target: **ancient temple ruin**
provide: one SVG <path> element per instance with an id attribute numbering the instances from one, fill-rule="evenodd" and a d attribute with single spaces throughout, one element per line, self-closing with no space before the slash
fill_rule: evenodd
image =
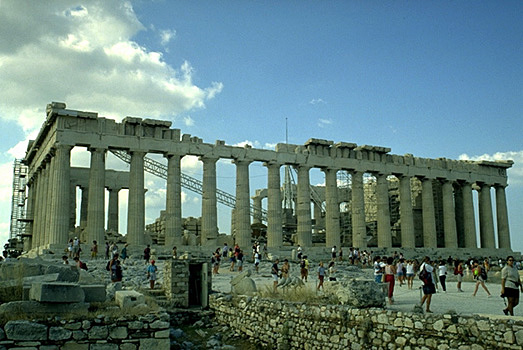
<path id="1" fill-rule="evenodd" d="M 77 185 L 82 189 L 81 210 L 88 242 L 95 240 L 103 244 L 107 230 L 118 230 L 118 191 L 124 187 L 129 189 L 127 242 L 136 245 L 145 244 L 145 216 L 144 165 L 147 153 L 162 154 L 166 159 L 166 206 L 162 231 L 164 243 L 169 246 L 183 243 L 181 192 L 182 185 L 181 160 L 185 155 L 197 156 L 203 165 L 201 224 L 199 239 L 201 245 L 218 245 L 217 209 L 216 162 L 220 159 L 231 159 L 236 166 L 236 193 L 234 197 L 234 239 L 243 248 L 251 245 L 252 223 L 266 222 L 266 238 L 268 247 L 281 247 L 284 243 L 284 194 L 280 172 L 282 166 L 290 166 L 298 172 L 295 190 L 295 242 L 306 247 L 313 246 L 313 231 L 322 231 L 326 247 L 345 245 L 364 248 L 370 245 L 382 247 L 475 248 L 510 248 L 510 237 L 505 190 L 507 183 L 507 168 L 512 167 L 513 161 L 460 161 L 441 158 L 431 159 L 390 154 L 390 148 L 314 139 L 308 140 L 304 145 L 278 144 L 274 150 L 230 146 L 219 140 L 212 144 L 171 127 L 170 121 L 125 117 L 121 123 L 101 117 L 96 113 L 66 109 L 66 104 L 53 102 L 47 106 L 47 117 L 36 139 L 30 142 L 23 163 L 27 168 L 22 204 L 24 216 L 17 219 L 26 223 L 22 236 L 26 247 L 32 249 L 56 244 L 64 245 L 74 227 L 76 211 L 75 192 Z M 260 161 L 267 168 L 268 186 L 256 192 L 251 205 L 249 178 L 249 164 Z M 313 216 L 309 172 L 314 167 L 325 173 L 325 184 L 320 197 L 321 209 Z M 130 172 L 122 173 L 105 170 L 105 158 L 107 151 L 129 156 Z M 90 154 L 90 167 L 85 169 L 71 168 L 70 159 L 72 147 L 86 147 Z M 480 239 L 478 243 L 473 196 L 474 191 L 478 192 Z M 351 175 L 349 189 L 338 186 L 338 174 L 343 171 Z M 109 221 L 106 227 L 104 193 L 109 189 Z M 397 209 L 391 206 L 391 183 L 395 183 Z M 491 192 L 495 192 L 496 233 Z M 348 203 L 349 212 L 340 211 L 340 203 Z M 366 197 L 365 186 L 373 186 L 372 195 Z M 344 231 L 343 222 L 349 222 L 350 229 Z M 268 207 L 261 207 L 265 197 Z M 370 207 L 374 215 L 369 220 Z"/>

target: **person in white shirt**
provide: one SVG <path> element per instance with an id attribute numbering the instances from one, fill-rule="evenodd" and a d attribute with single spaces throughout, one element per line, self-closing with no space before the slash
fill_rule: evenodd
<path id="1" fill-rule="evenodd" d="M 446 293 L 446 282 L 447 268 L 445 263 L 444 260 L 441 260 L 438 267 L 438 274 L 440 283 L 444 292 Z"/>
<path id="2" fill-rule="evenodd" d="M 423 291 L 424 294 L 421 300 L 421 305 L 422 307 L 426 301 L 426 313 L 433 313 L 430 309 L 431 299 L 432 296 L 436 291 L 432 273 L 434 269 L 430 263 L 430 257 L 426 256 L 423 263 L 420 268 L 420 276 L 425 270 L 427 274 L 426 280 L 424 280 Z"/>

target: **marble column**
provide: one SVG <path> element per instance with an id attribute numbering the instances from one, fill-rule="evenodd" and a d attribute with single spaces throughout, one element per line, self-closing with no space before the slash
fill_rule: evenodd
<path id="1" fill-rule="evenodd" d="M 498 185 L 495 186 L 496 200 L 497 225 L 498 231 L 498 242 L 499 248 L 511 249 L 510 233 L 509 228 L 508 212 L 507 207 L 505 190 L 505 186 Z"/>
<path id="2" fill-rule="evenodd" d="M 252 201 L 253 199 L 253 209 L 254 207 L 253 214 L 253 224 L 261 224 L 262 222 L 262 197 L 258 195 L 251 197 Z"/>
<path id="3" fill-rule="evenodd" d="M 138 150 L 130 150 L 131 158 L 129 180 L 128 218 L 127 235 L 127 242 L 132 245 L 141 246 L 145 245 L 145 238 L 144 234 L 145 224 L 145 200 L 144 177 L 144 159 L 146 152 Z"/>
<path id="4" fill-rule="evenodd" d="M 242 160 L 233 160 L 233 163 L 236 164 L 236 187 L 235 224 L 236 234 L 235 239 L 239 246 L 245 249 L 251 246 L 251 236 L 250 209 L 250 198 L 249 175 L 249 169 L 250 161 Z"/>
<path id="5" fill-rule="evenodd" d="M 413 219 L 412 200 L 410 178 L 409 176 L 400 176 L 400 209 L 401 231 L 401 246 L 404 248 L 414 248 L 415 246 L 414 221 Z"/>
<path id="6" fill-rule="evenodd" d="M 37 196 L 35 212 L 35 218 L 33 222 L 33 232 L 37 234 L 35 235 L 36 239 L 34 243 L 35 247 L 40 247 L 43 243 L 44 240 L 43 233 L 44 211 L 45 206 L 44 201 L 44 196 L 46 195 L 45 186 L 45 182 L 44 167 L 42 166 L 38 169 L 37 182 Z"/>
<path id="7" fill-rule="evenodd" d="M 107 230 L 118 233 L 119 231 L 119 190 L 121 189 L 108 188 L 108 192 L 109 196 L 108 203 L 107 227 Z"/>
<path id="8" fill-rule="evenodd" d="M 268 248 L 277 248 L 283 246 L 282 219 L 282 207 L 281 188 L 280 169 L 281 165 L 276 163 L 264 163 L 268 170 L 268 173 L 267 218 L 267 244 Z"/>
<path id="9" fill-rule="evenodd" d="M 444 180 L 442 184 L 442 195 L 444 230 L 444 234 L 445 248 L 458 248 L 457 239 L 457 234 L 455 212 L 454 201 L 453 186 L 451 181 Z"/>
<path id="10" fill-rule="evenodd" d="M 341 247 L 340 219 L 340 212 L 338 199 L 337 176 L 337 169 L 331 168 L 325 168 L 321 170 L 325 173 L 325 193 L 326 211 L 325 215 L 326 237 L 326 247 L 332 247 L 334 246 Z"/>
<path id="11" fill-rule="evenodd" d="M 181 186 L 181 162 L 182 156 L 177 154 L 166 154 L 165 156 L 168 161 L 168 170 L 166 192 L 166 198 L 165 245 L 171 248 L 182 244 L 183 240 L 182 204 L 181 197 L 182 193 Z"/>
<path id="12" fill-rule="evenodd" d="M 89 187 L 80 187 L 81 191 L 80 215 L 80 227 L 82 228 L 86 228 L 87 226 L 87 214 L 88 200 L 89 196 L 88 195 L 89 191 Z"/>
<path id="13" fill-rule="evenodd" d="M 312 247 L 312 227 L 311 220 L 310 193 L 309 166 L 300 165 L 296 166 L 298 173 L 297 196 L 297 233 L 298 243 L 303 247 Z"/>
<path id="14" fill-rule="evenodd" d="M 436 225 L 435 216 L 434 201 L 433 192 L 432 179 L 426 177 L 421 179 L 422 185 L 422 207 L 423 229 L 423 247 L 428 248 L 437 248 L 437 240 Z"/>
<path id="15" fill-rule="evenodd" d="M 53 196 L 55 184 L 53 180 L 53 175 L 55 162 L 54 161 L 54 157 L 49 156 L 48 165 L 46 169 L 47 175 L 47 194 L 45 198 L 45 205 L 46 203 L 45 212 L 44 232 L 45 236 L 44 243 L 46 246 L 54 241 L 54 233 L 51 229 L 51 225 L 53 220 Z"/>
<path id="16" fill-rule="evenodd" d="M 33 184 L 35 196 L 34 201 L 34 206 L 32 212 L 32 219 L 33 217 L 32 226 L 32 249 L 39 247 L 39 241 L 40 235 L 39 228 L 38 224 L 40 220 L 40 206 L 41 206 L 40 202 L 42 186 L 41 183 L 41 170 L 39 169 L 34 172 L 34 180 Z"/>
<path id="17" fill-rule="evenodd" d="M 48 242 L 48 238 L 47 223 L 49 219 L 48 210 L 50 206 L 48 199 L 50 197 L 49 188 L 49 175 L 50 165 L 49 161 L 45 161 L 47 162 L 42 170 L 42 181 L 43 185 L 41 203 L 40 228 L 40 237 L 39 246 L 45 246 Z"/>
<path id="18" fill-rule="evenodd" d="M 70 215 L 70 156 L 72 147 L 68 145 L 58 144 L 55 147 L 55 155 L 53 161 L 53 171 L 52 175 L 53 191 L 53 202 L 51 214 L 52 217 L 50 230 L 52 233 L 51 239 L 49 243 L 54 244 L 66 245 L 68 240 Z"/>
<path id="19" fill-rule="evenodd" d="M 89 188 L 87 208 L 87 240 L 86 244 L 90 245 L 92 241 L 96 240 L 99 247 L 103 247 L 105 240 L 105 160 L 106 150 L 102 148 L 90 148 L 89 150 L 91 154 L 90 163 L 89 179 L 88 184 Z"/>
<path id="20" fill-rule="evenodd" d="M 495 238 L 493 217 L 492 208 L 490 189 L 490 185 L 483 183 L 477 183 L 480 185 L 479 196 L 480 235 L 481 248 L 495 248 Z"/>
<path id="21" fill-rule="evenodd" d="M 217 223 L 217 209 L 216 186 L 216 163 L 219 159 L 215 157 L 200 157 L 200 159 L 203 163 L 203 184 L 201 220 L 202 220 L 201 241 L 202 246 L 207 245 L 216 245 L 217 243 L 218 230 Z"/>
<path id="22" fill-rule="evenodd" d="M 376 178 L 377 186 L 376 184 L 377 218 L 377 242 L 379 248 L 392 248 L 392 239 L 390 223 L 389 191 L 388 183 L 386 174 L 375 174 Z"/>
<path id="23" fill-rule="evenodd" d="M 24 239 L 24 250 L 29 250 L 34 248 L 33 243 L 34 234 L 33 231 L 33 227 L 34 213 L 33 211 L 35 206 L 36 188 L 35 179 L 33 176 L 27 183 L 27 189 L 26 218 L 27 220 L 24 232 L 27 242 Z M 26 246 L 29 249 L 25 249 Z"/>
<path id="24" fill-rule="evenodd" d="M 352 245 L 356 248 L 363 249 L 367 247 L 366 233 L 365 210 L 364 195 L 363 172 L 357 171 L 351 172 L 352 188 Z"/>
<path id="25" fill-rule="evenodd" d="M 465 248 L 477 248 L 477 242 L 476 233 L 474 208 L 473 199 L 473 195 L 471 183 L 465 183 L 462 185 L 463 205 L 463 216 L 464 228 L 465 244 Z"/>
<path id="26" fill-rule="evenodd" d="M 76 225 L 77 202 L 76 197 L 76 184 L 72 183 L 71 182 L 70 191 L 70 199 L 69 220 L 69 230 L 70 232 L 74 232 Z"/>

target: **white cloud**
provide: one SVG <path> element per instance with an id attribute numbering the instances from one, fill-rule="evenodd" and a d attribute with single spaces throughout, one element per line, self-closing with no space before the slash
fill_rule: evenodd
<path id="1" fill-rule="evenodd" d="M 523 185 L 523 150 L 519 151 L 497 152 L 491 155 L 487 154 L 476 156 L 470 156 L 466 154 L 461 154 L 458 159 L 461 160 L 470 160 L 474 161 L 483 160 L 493 161 L 502 160 L 513 160 L 514 162 L 513 166 L 508 169 L 507 173 L 508 177 L 508 181 L 510 185 Z"/>
<path id="2" fill-rule="evenodd" d="M 197 156 L 184 156 L 181 161 L 181 163 L 182 171 L 191 170 L 198 170 L 202 168 L 202 164 L 199 160 Z"/>
<path id="3" fill-rule="evenodd" d="M 265 143 L 264 147 L 262 148 L 266 149 L 275 150 L 277 143 Z"/>
<path id="4" fill-rule="evenodd" d="M 194 123 L 194 119 L 189 116 L 185 116 L 187 117 L 184 117 L 184 122 L 185 126 L 192 127 L 190 126 L 194 126 L 195 122 Z"/>
<path id="5" fill-rule="evenodd" d="M 160 33 L 161 45 L 165 46 L 169 44 L 172 39 L 176 36 L 176 30 L 168 29 L 166 30 L 161 30 Z"/>
<path id="6" fill-rule="evenodd" d="M 324 119 L 320 118 L 318 121 L 318 126 L 322 128 L 333 123 L 331 119 Z"/>
<path id="7" fill-rule="evenodd" d="M 326 104 L 326 103 L 323 99 L 319 98 L 317 99 L 312 99 L 312 100 L 308 102 L 313 105 L 320 104 Z"/>
<path id="8" fill-rule="evenodd" d="M 198 87 L 192 83 L 193 68 L 189 62 L 184 62 L 177 68 L 166 63 L 161 53 L 148 50 L 132 40 L 137 33 L 146 29 L 136 16 L 129 1 L 91 1 L 79 6 L 72 6 L 70 1 L 34 2 L 3 0 L 0 4 L 0 72 L 3 88 L 0 97 L 0 118 L 17 121 L 24 130 L 29 131 L 39 128 L 45 117 L 45 105 L 54 100 L 68 103 L 68 108 L 93 111 L 118 120 L 127 115 L 146 117 L 174 119 L 178 114 L 196 108 L 204 108 L 206 100 L 214 98 L 223 88 L 223 83 L 216 82 L 207 87 Z M 162 39 L 171 41 L 175 31 L 162 31 Z"/>

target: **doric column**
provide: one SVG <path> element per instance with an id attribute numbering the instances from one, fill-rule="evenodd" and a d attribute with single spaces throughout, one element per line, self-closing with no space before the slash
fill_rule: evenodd
<path id="1" fill-rule="evenodd" d="M 325 168 L 321 170 L 325 173 L 325 193 L 326 211 L 325 215 L 326 237 L 326 247 L 332 247 L 334 246 L 341 247 L 340 222 L 340 214 L 338 198 L 337 179 L 337 169 L 331 168 Z"/>
<path id="2" fill-rule="evenodd" d="M 29 250 L 34 248 L 33 243 L 33 223 L 34 215 L 33 211 L 35 206 L 35 200 L 36 194 L 35 181 L 33 177 L 27 182 L 27 186 L 26 219 L 29 219 L 26 223 L 25 229 L 24 231 L 27 241 L 24 241 L 24 250 Z"/>
<path id="3" fill-rule="evenodd" d="M 433 192 L 432 179 L 426 177 L 421 179 L 422 185 L 422 207 L 423 229 L 423 240 L 424 244 L 423 247 L 428 248 L 437 248 L 437 238 L 436 227 L 435 214 Z"/>
<path id="4" fill-rule="evenodd" d="M 366 233 L 365 210 L 364 195 L 363 172 L 357 171 L 351 171 L 352 189 L 352 245 L 357 248 L 367 248 Z"/>
<path id="5" fill-rule="evenodd" d="M 105 241 L 105 231 L 104 227 L 105 215 L 105 158 L 106 150 L 102 148 L 90 148 L 89 150 L 91 154 L 90 162 L 89 181 L 89 188 L 87 208 L 87 244 L 91 244 L 93 240 L 97 240 L 98 246 L 102 247 Z"/>
<path id="6" fill-rule="evenodd" d="M 452 181 L 444 180 L 442 184 L 442 190 L 443 212 L 444 230 L 444 234 L 445 248 L 458 248 L 457 240 L 457 236 L 456 223 L 454 201 L 453 188 Z"/>
<path id="7" fill-rule="evenodd" d="M 41 201 L 41 191 L 42 187 L 40 183 L 41 181 L 41 171 L 39 168 L 34 174 L 34 179 L 33 184 L 35 196 L 34 201 L 34 205 L 32 211 L 32 220 L 33 218 L 31 230 L 32 234 L 32 249 L 39 247 L 39 238 L 40 234 L 38 225 L 40 218 L 39 220 Z"/>
<path id="8" fill-rule="evenodd" d="M 34 241 L 33 243 L 34 247 L 40 247 L 43 243 L 43 239 L 42 224 L 44 220 L 43 211 L 45 207 L 44 200 L 44 196 L 46 195 L 44 183 L 45 183 L 44 168 L 40 167 L 37 174 L 37 197 L 35 205 L 34 213 L 33 228 Z"/>
<path id="9" fill-rule="evenodd" d="M 46 214 L 45 212 L 44 233 L 45 235 L 44 244 L 47 245 L 54 241 L 53 234 L 55 233 L 51 230 L 53 218 L 53 200 L 54 184 L 53 178 L 54 164 L 55 164 L 54 159 L 50 154 L 49 156 L 48 165 L 46 168 L 47 177 L 46 175 L 47 189 L 47 194 L 45 198 L 45 202 L 46 206 L 45 208 Z"/>
<path id="10" fill-rule="evenodd" d="M 465 244 L 465 248 L 477 248 L 477 243 L 475 221 L 474 207 L 473 200 L 472 187 L 470 183 L 465 183 L 462 185 L 463 205 L 463 216 L 464 228 Z"/>
<path id="11" fill-rule="evenodd" d="M 464 248 L 465 246 L 464 228 L 463 213 L 463 190 L 462 186 L 460 182 L 456 182 L 453 184 L 454 196 L 455 218 L 456 220 L 457 244 L 459 248 Z"/>
<path id="12" fill-rule="evenodd" d="M 480 187 L 479 194 L 480 236 L 481 248 L 495 248 L 495 240 L 492 207 L 490 189 L 490 185 L 483 183 L 477 183 Z"/>
<path id="13" fill-rule="evenodd" d="M 415 243 L 414 225 L 411 194 L 410 176 L 400 176 L 400 209 L 401 231 L 401 240 L 403 248 L 415 248 Z"/>
<path id="14" fill-rule="evenodd" d="M 312 228 L 311 219 L 310 198 L 311 198 L 310 194 L 309 167 L 301 165 L 296 166 L 298 173 L 297 196 L 297 232 L 298 244 L 304 247 L 312 247 Z"/>
<path id="15" fill-rule="evenodd" d="M 262 197 L 258 195 L 251 197 L 252 201 L 253 199 L 253 209 L 254 207 L 253 214 L 253 224 L 261 224 L 262 222 Z"/>
<path id="16" fill-rule="evenodd" d="M 118 233 L 119 231 L 119 189 L 108 188 L 109 197 L 108 204 L 107 226 L 107 230 Z"/>
<path id="17" fill-rule="evenodd" d="M 268 170 L 267 214 L 267 245 L 269 248 L 274 247 L 280 247 L 283 245 L 282 222 L 282 202 L 281 193 L 280 164 L 274 163 L 264 163 Z"/>
<path id="18" fill-rule="evenodd" d="M 236 165 L 236 187 L 235 224 L 236 234 L 235 239 L 239 246 L 245 248 L 251 246 L 251 234 L 250 211 L 249 165 L 252 162 L 244 160 L 232 160 Z"/>
<path id="19" fill-rule="evenodd" d="M 182 193 L 181 186 L 181 156 L 177 154 L 166 154 L 165 156 L 168 161 L 168 168 L 166 192 L 166 209 L 165 232 L 165 244 L 168 248 L 182 244 L 182 238 L 183 234 L 182 229 L 182 212 L 181 197 Z"/>
<path id="20" fill-rule="evenodd" d="M 88 195 L 89 191 L 89 187 L 80 187 L 81 191 L 80 215 L 80 227 L 82 228 L 86 228 L 87 226 L 87 214 L 88 200 L 89 196 Z"/>
<path id="21" fill-rule="evenodd" d="M 70 203 L 69 216 L 69 231 L 72 232 L 75 230 L 76 222 L 77 205 L 76 192 L 76 185 L 75 183 L 71 183 L 70 187 L 69 198 Z"/>
<path id="22" fill-rule="evenodd" d="M 388 182 L 386 174 L 376 174 L 377 186 L 376 184 L 377 202 L 377 241 L 379 248 L 388 248 L 392 247 L 392 238 L 390 224 L 389 192 Z"/>
<path id="23" fill-rule="evenodd" d="M 505 190 L 505 186 L 498 185 L 495 186 L 496 196 L 496 206 L 497 220 L 498 236 L 498 240 L 499 248 L 503 248 L 510 249 L 511 247 L 508 214 Z"/>
<path id="24" fill-rule="evenodd" d="M 53 171 L 52 175 L 53 201 L 51 216 L 52 216 L 51 225 L 50 229 L 52 233 L 51 239 L 49 243 L 66 245 L 68 240 L 70 213 L 70 155 L 72 147 L 68 145 L 56 144 L 55 147 L 55 155 L 53 159 Z"/>
<path id="25" fill-rule="evenodd" d="M 203 184 L 201 220 L 202 221 L 201 242 L 202 245 L 215 245 L 218 234 L 217 219 L 216 179 L 216 163 L 219 158 L 200 157 L 200 159 L 203 163 Z"/>
<path id="26" fill-rule="evenodd" d="M 131 158 L 129 180 L 128 218 L 127 237 L 127 242 L 134 245 L 144 245 L 145 241 L 144 231 L 145 227 L 145 200 L 144 177 L 144 159 L 146 152 L 138 150 L 130 150 Z"/>

